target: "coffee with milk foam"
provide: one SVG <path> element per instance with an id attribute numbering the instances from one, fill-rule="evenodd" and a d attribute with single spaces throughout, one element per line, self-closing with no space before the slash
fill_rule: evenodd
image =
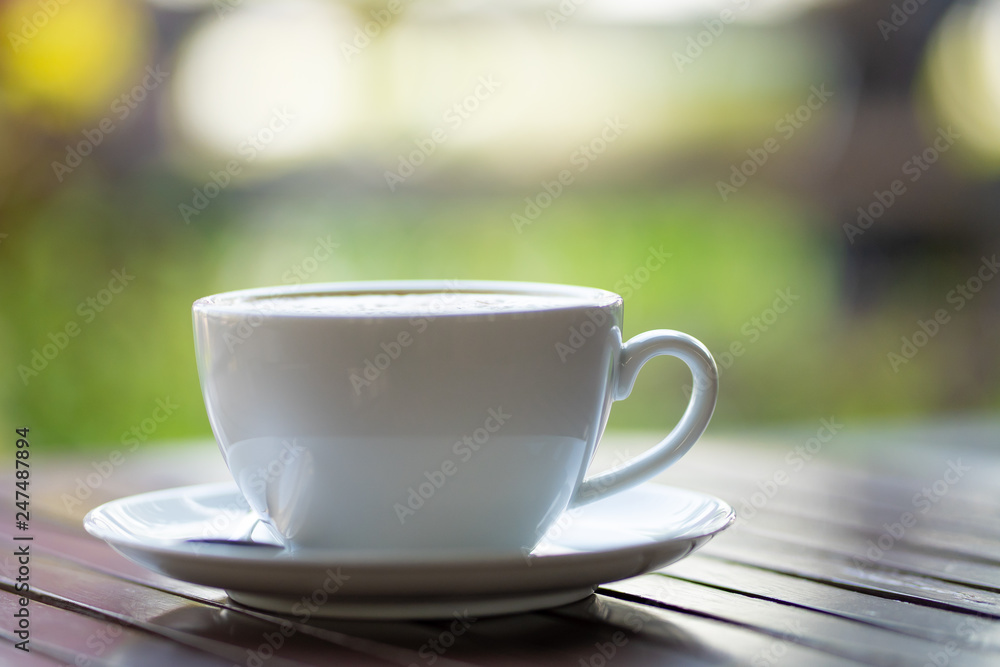
<path id="1" fill-rule="evenodd" d="M 473 315 L 535 311 L 586 305 L 590 303 L 578 297 L 550 294 L 529 294 L 474 292 L 448 292 L 406 293 L 324 294 L 268 297 L 268 298 L 216 303 L 215 308 L 232 312 L 249 311 L 276 315 L 389 317 L 398 316 L 453 315 L 464 314 Z"/>

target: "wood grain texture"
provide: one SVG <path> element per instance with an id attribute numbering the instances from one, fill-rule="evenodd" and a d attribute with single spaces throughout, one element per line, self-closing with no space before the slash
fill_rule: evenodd
<path id="1" fill-rule="evenodd" d="M 800 546 L 777 543 L 766 538 L 747 536 L 737 543 L 719 540 L 706 546 L 703 555 L 716 557 L 806 579 L 839 586 L 864 593 L 923 605 L 1000 619 L 1000 601 L 994 593 L 883 566 L 859 567 L 848 558 L 824 551 Z"/>
<path id="2" fill-rule="evenodd" d="M 960 646 L 1000 651 L 1000 620 L 971 616 L 965 613 L 931 607 L 870 595 L 854 590 L 809 580 L 790 575 L 696 554 L 690 558 L 675 564 L 663 571 L 663 575 L 745 595 L 754 596 L 801 608 L 819 611 L 908 635 L 938 642 L 956 641 Z M 958 629 L 967 626 L 975 632 L 962 632 Z"/>
<path id="3" fill-rule="evenodd" d="M 32 652 L 67 665 L 93 665 L 97 667 L 115 667 L 121 665 L 184 665 L 188 667 L 231 667 L 232 663 L 223 657 L 201 651 L 170 639 L 156 636 L 113 620 L 51 605 L 35 600 L 30 604 L 31 632 L 30 646 Z M 12 629 L 11 622 L 17 599 L 7 591 L 0 591 L 0 631 L 7 641 Z"/>
<path id="4" fill-rule="evenodd" d="M 608 590 L 628 595 L 627 599 L 664 606 L 676 610 L 708 617 L 769 635 L 776 640 L 811 648 L 837 657 L 875 665 L 919 665 L 938 649 L 938 642 L 926 638 L 909 636 L 867 623 L 770 599 L 722 590 L 664 576 L 646 575 L 608 586 Z M 995 665 L 999 656 L 995 653 L 984 652 L 979 648 L 966 647 L 963 660 L 970 665 Z"/>
<path id="5" fill-rule="evenodd" d="M 0 643 L 0 665 L 15 667 L 65 667 L 66 663 L 55 659 L 42 653 L 37 650 L 32 650 L 26 653 L 25 652 L 15 648 L 13 643 L 6 641 L 6 636 Z"/>
<path id="6" fill-rule="evenodd" d="M 350 664 L 393 665 L 561 665 L 583 667 L 652 665 L 914 665 L 1000 665 L 1000 502 L 993 489 L 1000 474 L 1000 453 L 924 442 L 906 453 L 844 445 L 839 435 L 804 465 L 794 465 L 795 438 L 781 445 L 756 445 L 751 442 L 705 442 L 658 480 L 719 495 L 733 504 L 741 515 L 737 524 L 698 553 L 659 572 L 606 586 L 586 600 L 548 611 L 474 620 L 457 636 L 448 622 L 370 622 L 286 617 L 235 605 L 221 590 L 179 582 L 134 565 L 82 530 L 79 517 L 100 501 L 126 494 L 219 478 L 224 472 L 211 442 L 176 451 L 140 451 L 81 503 L 68 502 L 65 492 L 88 466 L 87 459 L 47 463 L 51 474 L 32 511 L 32 655 L 22 664 L 10 641 L 14 563 L 6 553 L 0 563 L 0 665 L 45 666 L 91 660 L 93 665 L 245 665 L 259 667 Z M 612 439 L 601 456 L 634 456 L 656 436 Z M 907 511 L 917 519 L 902 532 L 894 526 Z M 949 467 L 963 472 L 944 488 L 941 481 Z M 10 526 L 0 524 L 0 540 L 11 542 Z M 266 639 L 280 636 L 280 648 L 271 652 Z M 11 487 L 0 483 L 0 498 Z"/>

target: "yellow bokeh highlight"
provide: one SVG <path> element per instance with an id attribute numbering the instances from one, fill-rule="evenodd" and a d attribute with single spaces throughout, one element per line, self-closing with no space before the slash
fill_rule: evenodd
<path id="1" fill-rule="evenodd" d="M 134 75 L 144 67 L 149 32 L 149 21 L 142 4 L 126 0 L 15 0 L 0 5 L 0 94 L 6 107 L 15 113 L 26 114 L 41 124 L 59 127 L 71 127 L 104 115 L 116 97 L 126 92 Z"/>
<path id="2" fill-rule="evenodd" d="M 970 6 L 962 5 L 952 8 L 939 27 L 928 49 L 923 70 L 923 89 L 927 93 L 938 123 L 945 125 L 953 125 L 962 138 L 957 155 L 961 156 L 960 165 L 971 173 L 990 178 L 1000 171 L 1000 60 L 997 39 L 1000 35 L 1000 0 L 991 0 Z"/>

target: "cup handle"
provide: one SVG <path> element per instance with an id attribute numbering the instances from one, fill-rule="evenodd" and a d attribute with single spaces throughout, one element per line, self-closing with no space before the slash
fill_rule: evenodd
<path id="1" fill-rule="evenodd" d="M 689 403 L 681 419 L 670 433 L 656 445 L 620 468 L 608 471 L 584 480 L 577 489 L 571 506 L 579 506 L 633 486 L 651 478 L 672 464 L 686 453 L 705 430 L 712 416 L 718 396 L 718 372 L 716 364 L 708 349 L 696 339 L 681 332 L 670 330 L 653 330 L 635 336 L 622 346 L 618 360 L 616 377 L 613 381 L 613 400 L 623 400 L 630 394 L 640 368 L 653 357 L 667 355 L 679 358 L 690 368 L 693 379 L 693 388 Z"/>

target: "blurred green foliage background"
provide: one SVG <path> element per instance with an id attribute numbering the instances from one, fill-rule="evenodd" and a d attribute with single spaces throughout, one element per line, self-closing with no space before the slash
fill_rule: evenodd
<path id="1" fill-rule="evenodd" d="M 721 371 L 721 399 L 712 428 L 728 429 L 832 416 L 845 420 L 992 411 L 1000 404 L 997 285 L 987 287 L 907 362 L 894 368 L 888 355 L 945 306 L 945 295 L 996 251 L 989 207 L 968 210 L 969 192 L 992 187 L 991 162 L 979 155 L 974 177 L 963 171 L 962 157 L 939 168 L 947 176 L 926 186 L 938 209 L 913 194 L 856 244 L 848 243 L 842 225 L 886 187 L 910 150 L 922 150 L 936 126 L 933 100 L 913 93 L 934 83 L 920 77 L 871 85 L 836 48 L 836 17 L 818 14 L 733 27 L 682 84 L 673 55 L 699 34 L 701 15 L 612 30 L 615 45 L 631 31 L 662 31 L 661 59 L 629 73 L 659 95 L 674 115 L 656 119 L 649 99 L 632 100 L 633 116 L 652 118 L 520 231 L 510 219 L 552 179 L 579 135 L 510 155 L 502 132 L 484 146 L 465 150 L 442 145 L 439 162 L 391 193 L 383 178 L 428 130 L 418 111 L 366 154 L 356 148 L 324 161 L 283 158 L 220 193 L 187 225 L 177 210 L 232 153 L 187 147 L 169 128 L 177 103 L 166 90 L 163 99 L 141 106 L 96 148 L 93 157 L 60 181 L 51 170 L 119 92 L 141 80 L 145 65 L 160 60 L 175 68 L 192 24 L 231 20 L 214 16 L 210 5 L 192 9 L 133 7 L 139 18 L 123 15 L 135 65 L 107 84 L 90 112 L 24 78 L 22 55 L 5 43 L 0 204 L 0 349 L 6 362 L 0 387 L 0 428 L 29 425 L 48 441 L 71 449 L 110 445 L 141 431 L 160 400 L 178 406 L 164 423 L 142 433 L 141 440 L 209 437 L 192 350 L 190 303 L 201 295 L 268 284 L 399 278 L 510 279 L 600 286 L 626 294 L 626 337 L 651 328 L 677 328 L 698 337 L 717 355 Z M 730 200 L 719 197 L 718 182 L 775 132 L 775 122 L 802 103 L 815 81 L 832 79 L 840 105 L 806 128 Z M 681 414 L 687 378 L 680 362 L 657 361 L 640 378 L 629 400 L 615 405 L 611 428 L 667 428 Z M 862 128 L 871 86 L 883 84 L 902 101 L 891 123 L 911 128 L 903 139 L 889 131 L 874 149 Z M 87 298 L 98 298 L 117 270 L 135 276 L 91 319 Z M 790 291 L 798 300 L 769 324 L 763 316 L 781 291 Z M 654 247 L 670 259 L 641 282 L 644 262 Z M 740 61 L 787 63 L 748 77 Z M 545 7 L 519 20 L 545 23 Z M 79 334 L 58 343 L 70 322 L 79 325 Z M 94 13 L 115 5 L 91 2 Z M 336 245 L 329 258 L 316 247 Z M 930 210 L 933 224 L 925 224 L 922 211 Z"/>

